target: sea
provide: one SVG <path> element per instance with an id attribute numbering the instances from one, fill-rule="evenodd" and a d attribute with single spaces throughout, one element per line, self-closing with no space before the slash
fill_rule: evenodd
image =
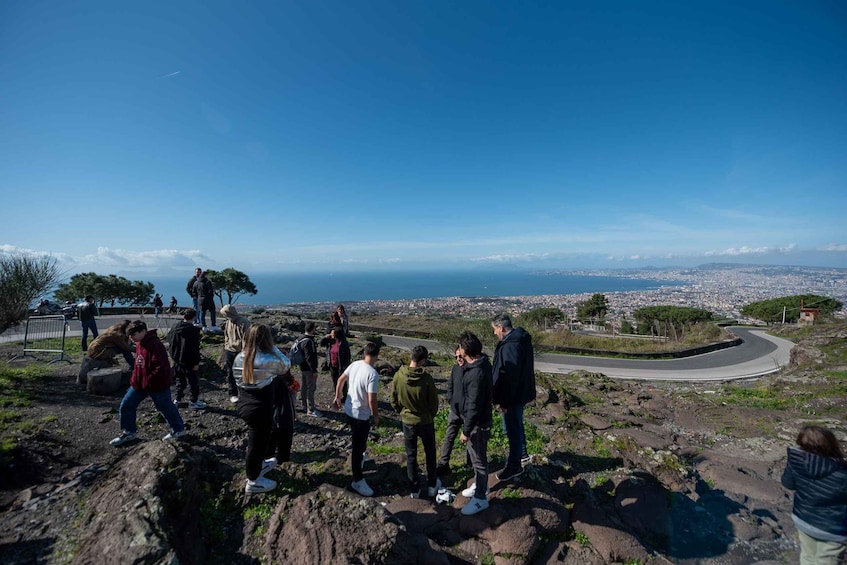
<path id="1" fill-rule="evenodd" d="M 313 273 L 261 273 L 248 275 L 258 290 L 256 295 L 243 294 L 234 302 L 240 304 L 270 306 L 300 303 L 412 299 L 454 297 L 488 297 L 594 293 L 649 290 L 667 286 L 679 286 L 687 283 L 675 281 L 620 277 L 514 271 L 392 271 Z M 173 295 L 181 305 L 190 303 L 185 288 L 191 272 L 184 277 L 154 277 L 142 279 L 153 283 L 157 292 L 162 294 L 166 306 Z"/>

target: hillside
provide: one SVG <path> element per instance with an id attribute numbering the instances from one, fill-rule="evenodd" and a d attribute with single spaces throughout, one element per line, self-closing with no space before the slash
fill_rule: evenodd
<path id="1" fill-rule="evenodd" d="M 349 490 L 349 431 L 340 413 L 324 410 L 325 419 L 299 415 L 291 461 L 271 473 L 281 486 L 266 496 L 243 494 L 246 429 L 229 403 L 221 370 L 214 364 L 220 350 L 220 338 L 205 337 L 202 395 L 211 408 L 202 412 L 182 411 L 190 434 L 176 446 L 158 440 L 167 430 L 148 400 L 138 412 L 141 441 L 115 450 L 107 442 L 118 433 L 117 410 L 121 395 L 96 398 L 74 384 L 79 358 L 72 365 L 17 362 L 0 365 L 0 400 L 4 427 L 0 495 L 4 531 L 0 540 L 0 560 L 4 563 L 165 563 L 177 558 L 180 563 L 400 563 L 679 563 L 732 564 L 797 562 L 798 551 L 789 495 L 779 484 L 785 453 L 801 424 L 812 421 L 834 428 L 842 441 L 847 434 L 847 324 L 837 323 L 783 334 L 797 341 L 792 366 L 775 375 L 739 383 L 700 385 L 614 381 L 597 374 L 538 375 L 539 395 L 526 412 L 532 460 L 524 477 L 503 485 L 491 475 L 491 509 L 472 517 L 460 516 L 461 495 L 452 506 L 408 497 L 400 422 L 387 404 L 391 375 L 408 357 L 401 351 L 382 351 L 381 425 L 372 435 L 365 475 L 377 494 L 367 501 Z M 472 477 L 460 448 L 455 449 L 445 487 L 460 492 Z M 502 468 L 506 442 L 497 429 L 490 445 L 491 471 Z M 443 394 L 452 359 L 434 356 L 431 370 Z M 276 326 L 281 336 L 292 334 L 298 320 L 265 314 L 254 317 Z M 331 396 L 329 375 L 322 374 L 318 390 L 319 405 L 328 406 Z M 352 340 L 354 356 L 363 342 Z"/>

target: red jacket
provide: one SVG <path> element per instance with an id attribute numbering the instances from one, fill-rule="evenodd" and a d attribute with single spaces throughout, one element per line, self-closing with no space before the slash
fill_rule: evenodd
<path id="1" fill-rule="evenodd" d="M 142 340 L 136 344 L 136 357 L 130 384 L 135 389 L 150 393 L 159 392 L 168 388 L 172 385 L 171 368 L 165 346 L 158 337 L 156 329 L 148 331 Z"/>

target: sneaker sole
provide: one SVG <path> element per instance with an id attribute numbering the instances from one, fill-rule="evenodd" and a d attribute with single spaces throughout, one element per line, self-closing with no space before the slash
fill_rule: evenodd
<path id="1" fill-rule="evenodd" d="M 497 479 L 500 481 L 508 481 L 518 477 L 524 474 L 525 470 L 521 469 L 522 470 L 504 476 L 503 477 L 504 473 L 500 473 L 496 475 Z"/>

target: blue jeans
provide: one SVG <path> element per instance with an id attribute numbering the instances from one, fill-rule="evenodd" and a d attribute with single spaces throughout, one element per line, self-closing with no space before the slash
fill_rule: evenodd
<path id="1" fill-rule="evenodd" d="M 136 415 L 139 404 L 149 396 L 158 410 L 165 418 L 172 432 L 184 432 L 184 424 L 177 408 L 172 402 L 170 388 L 153 393 L 137 390 L 130 386 L 122 400 L 119 409 L 121 430 L 131 433 L 137 433 Z"/>
<path id="2" fill-rule="evenodd" d="M 87 351 L 87 344 L 88 334 L 89 330 L 90 330 L 94 338 L 98 337 L 98 331 L 95 319 L 85 321 L 81 321 L 82 335 L 82 351 Z"/>
<path id="3" fill-rule="evenodd" d="M 506 465 L 506 468 L 514 470 L 522 468 L 521 459 L 526 453 L 526 443 L 523 418 L 524 404 L 518 404 L 509 406 L 502 416 L 504 433 L 507 435 L 509 446 L 509 454 Z"/>
<path id="4" fill-rule="evenodd" d="M 201 324 L 201 314 L 199 306 L 199 301 L 197 297 L 193 297 L 193 307 L 196 313 L 195 319 L 195 323 L 199 324 L 200 322 Z"/>

